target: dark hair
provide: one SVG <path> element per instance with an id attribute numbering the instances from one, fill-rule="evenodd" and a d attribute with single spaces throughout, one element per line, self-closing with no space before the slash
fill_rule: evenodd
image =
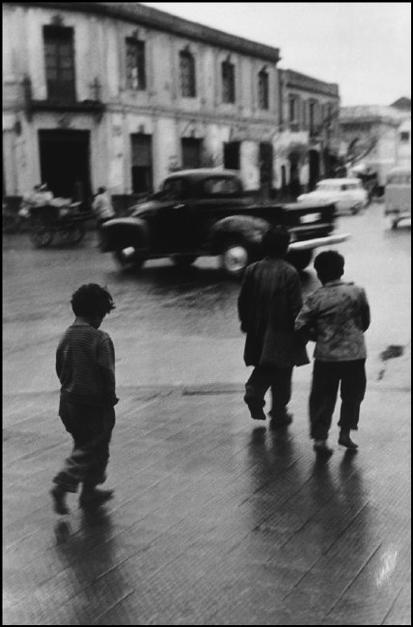
<path id="1" fill-rule="evenodd" d="M 290 239 L 290 234 L 283 226 L 278 226 L 270 229 L 266 232 L 263 238 L 262 243 L 263 250 L 265 255 L 272 257 L 280 258 L 285 256 L 288 250 Z"/>
<path id="2" fill-rule="evenodd" d="M 104 288 L 96 284 L 92 283 L 82 285 L 72 296 L 71 303 L 73 311 L 75 315 L 87 318 L 92 318 L 96 316 L 103 316 L 105 315 L 115 308 L 111 294 Z"/>
<path id="3" fill-rule="evenodd" d="M 106 188 L 103 186 L 102 186 L 98 188 L 97 193 L 98 194 L 104 193 L 106 192 Z"/>
<path id="4" fill-rule="evenodd" d="M 344 271 L 344 257 L 336 251 L 331 250 L 319 253 L 314 260 L 314 266 L 318 274 L 323 281 L 327 281 L 339 279 L 342 275 Z"/>

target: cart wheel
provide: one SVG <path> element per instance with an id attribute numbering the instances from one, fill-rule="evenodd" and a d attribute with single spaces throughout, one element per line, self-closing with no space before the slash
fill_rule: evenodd
<path id="1" fill-rule="evenodd" d="M 46 247 L 46 246 L 50 245 L 53 239 L 53 232 L 49 229 L 45 227 L 40 227 L 35 228 L 30 234 L 30 239 L 36 248 Z"/>
<path id="2" fill-rule="evenodd" d="M 76 226 L 72 231 L 72 239 L 71 241 L 75 244 L 77 244 L 81 242 L 85 235 L 86 231 L 85 227 L 83 226 Z"/>
<path id="3" fill-rule="evenodd" d="M 60 236 L 64 243 L 69 244 L 77 244 L 82 240 L 85 235 L 85 228 L 83 227 L 77 226 L 75 227 L 66 228 L 60 231 Z"/>

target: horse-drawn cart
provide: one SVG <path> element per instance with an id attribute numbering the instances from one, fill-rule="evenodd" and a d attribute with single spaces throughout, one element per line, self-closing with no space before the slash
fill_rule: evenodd
<path id="1" fill-rule="evenodd" d="M 66 199 L 54 198 L 50 203 L 42 205 L 33 205 L 29 203 L 25 203 L 24 207 L 20 210 L 20 214 L 25 215 L 28 220 L 29 232 L 30 239 L 36 248 L 46 247 L 52 244 L 56 237 L 59 239 L 61 244 L 68 244 L 73 245 L 79 243 L 83 238 L 86 232 L 85 223 L 92 218 L 91 213 L 80 210 L 81 202 L 72 202 Z"/>

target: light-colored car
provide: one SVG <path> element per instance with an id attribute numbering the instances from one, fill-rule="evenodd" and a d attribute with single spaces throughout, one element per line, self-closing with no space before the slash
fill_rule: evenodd
<path id="1" fill-rule="evenodd" d="M 337 213 L 342 213 L 351 212 L 353 215 L 357 213 L 368 204 L 368 192 L 364 189 L 360 180 L 356 178 L 338 178 L 334 179 L 325 179 L 317 183 L 315 190 L 311 192 L 300 195 L 296 201 L 314 202 L 319 203 L 320 201 L 335 202 Z"/>

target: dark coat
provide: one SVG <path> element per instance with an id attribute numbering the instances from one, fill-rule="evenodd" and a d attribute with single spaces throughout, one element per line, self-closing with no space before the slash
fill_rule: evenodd
<path id="1" fill-rule="evenodd" d="M 302 305 L 301 286 L 298 273 L 295 268 L 284 260 L 266 257 L 262 260 L 247 266 L 238 300 L 238 311 L 241 324 L 241 330 L 247 334 L 244 355 L 246 365 L 265 365 L 281 367 L 288 367 L 309 363 L 305 345 L 302 340 L 294 331 L 294 322 Z"/>

